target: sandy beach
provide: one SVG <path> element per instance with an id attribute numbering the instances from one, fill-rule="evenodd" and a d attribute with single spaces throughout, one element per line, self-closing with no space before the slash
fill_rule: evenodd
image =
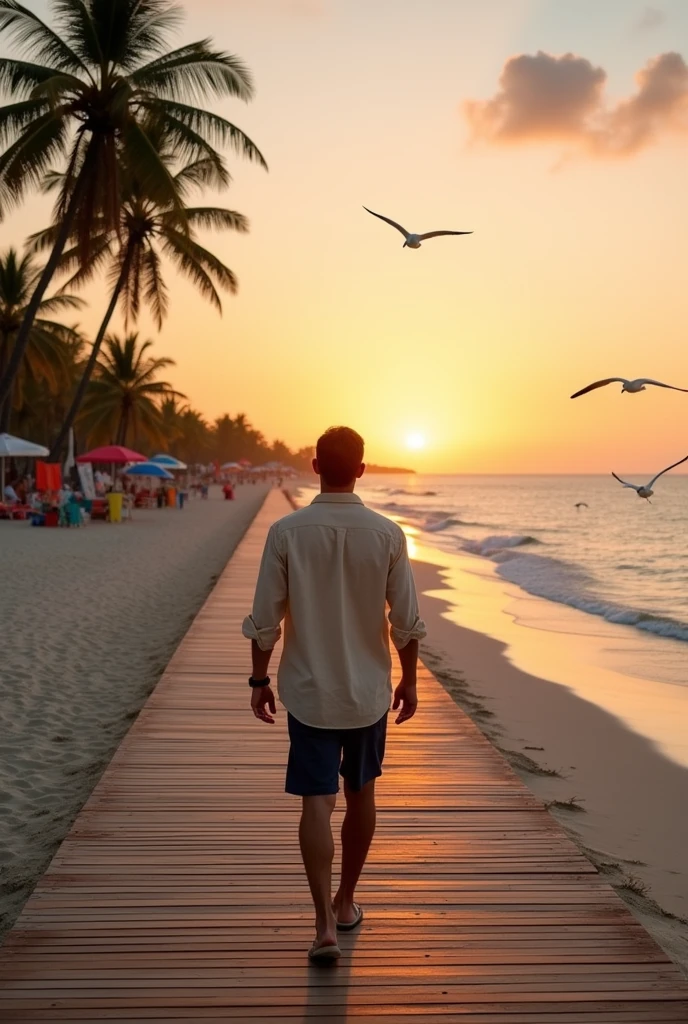
<path id="1" fill-rule="evenodd" d="M 239 487 L 235 502 L 224 502 L 218 488 L 211 488 L 209 500 L 192 499 L 181 512 L 171 509 L 136 512 L 133 522 L 120 525 L 95 523 L 84 529 L 34 529 L 24 523 L 0 523 L 2 651 L 0 673 L 0 934 L 8 929 L 165 667 L 171 655 L 264 499 L 264 485 Z"/>
<path id="2" fill-rule="evenodd" d="M 631 729 L 616 715 L 575 693 L 571 687 L 530 674 L 517 665 L 512 646 L 495 638 L 500 632 L 499 614 L 507 618 L 497 584 L 466 571 L 451 570 L 451 590 L 439 565 L 423 561 L 424 548 L 418 547 L 414 569 L 429 637 L 422 647 L 422 657 L 456 701 L 509 760 L 530 788 L 539 796 L 665 950 L 688 974 L 688 867 L 685 854 L 688 844 L 688 769 L 666 756 L 655 744 Z M 515 629 L 523 631 L 522 644 L 545 645 L 544 634 L 513 619 L 509 621 L 510 637 Z M 604 687 L 606 678 L 591 665 L 585 682 L 588 687 Z M 480 623 L 480 629 L 468 628 L 460 622 L 464 619 Z M 541 601 L 544 616 L 551 606 Z"/>

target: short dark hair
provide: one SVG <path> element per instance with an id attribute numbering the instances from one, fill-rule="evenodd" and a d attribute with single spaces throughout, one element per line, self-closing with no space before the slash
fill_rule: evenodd
<path id="1" fill-rule="evenodd" d="M 364 456 L 364 440 L 358 433 L 349 427 L 340 426 L 330 428 L 318 439 L 316 453 L 320 475 L 326 484 L 333 487 L 345 487 L 355 480 Z"/>

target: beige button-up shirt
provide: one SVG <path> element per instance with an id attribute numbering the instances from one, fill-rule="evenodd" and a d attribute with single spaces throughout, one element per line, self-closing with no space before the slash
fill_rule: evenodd
<path id="1" fill-rule="evenodd" d="M 364 727 L 379 721 L 389 709 L 391 693 L 391 661 L 386 611 L 388 605 L 392 641 L 398 649 L 427 634 L 421 617 L 404 534 L 397 524 L 367 508 L 353 492 L 318 495 L 310 505 L 281 519 L 270 528 L 262 560 L 252 612 L 244 621 L 243 634 L 269 651 L 281 636 L 281 621 L 285 623 L 283 652 L 278 673 L 279 696 L 286 709 L 299 721 L 312 727 L 344 729 Z"/>

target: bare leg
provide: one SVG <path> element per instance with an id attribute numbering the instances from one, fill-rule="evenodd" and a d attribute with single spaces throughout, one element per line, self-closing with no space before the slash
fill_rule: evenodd
<path id="1" fill-rule="evenodd" d="M 356 888 L 372 842 L 376 826 L 375 779 L 358 791 L 351 790 L 345 782 L 345 792 L 347 809 L 342 828 L 342 868 L 340 885 L 333 904 L 337 920 L 344 924 L 354 922 L 356 914 L 353 906 Z"/>
<path id="2" fill-rule="evenodd" d="M 336 795 L 304 797 L 299 836 L 302 856 L 315 908 L 316 918 L 316 947 L 337 945 L 336 919 L 333 912 L 331 892 L 334 845 L 331 828 L 331 816 L 336 803 Z"/>

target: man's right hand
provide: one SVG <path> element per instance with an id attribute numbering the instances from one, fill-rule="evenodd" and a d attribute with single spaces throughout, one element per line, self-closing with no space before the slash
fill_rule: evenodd
<path id="1" fill-rule="evenodd" d="M 276 714 L 276 706 L 274 693 L 269 685 L 262 687 L 257 687 L 253 689 L 251 699 L 251 706 L 255 717 L 264 722 L 270 724 L 274 724 L 275 720 L 272 716 Z"/>
<path id="2" fill-rule="evenodd" d="M 401 710 L 396 720 L 397 725 L 402 724 L 414 716 L 416 712 L 418 704 L 417 691 L 417 686 L 415 680 L 413 683 L 407 682 L 402 678 L 394 693 L 393 710 L 397 710 L 401 705 Z"/>

